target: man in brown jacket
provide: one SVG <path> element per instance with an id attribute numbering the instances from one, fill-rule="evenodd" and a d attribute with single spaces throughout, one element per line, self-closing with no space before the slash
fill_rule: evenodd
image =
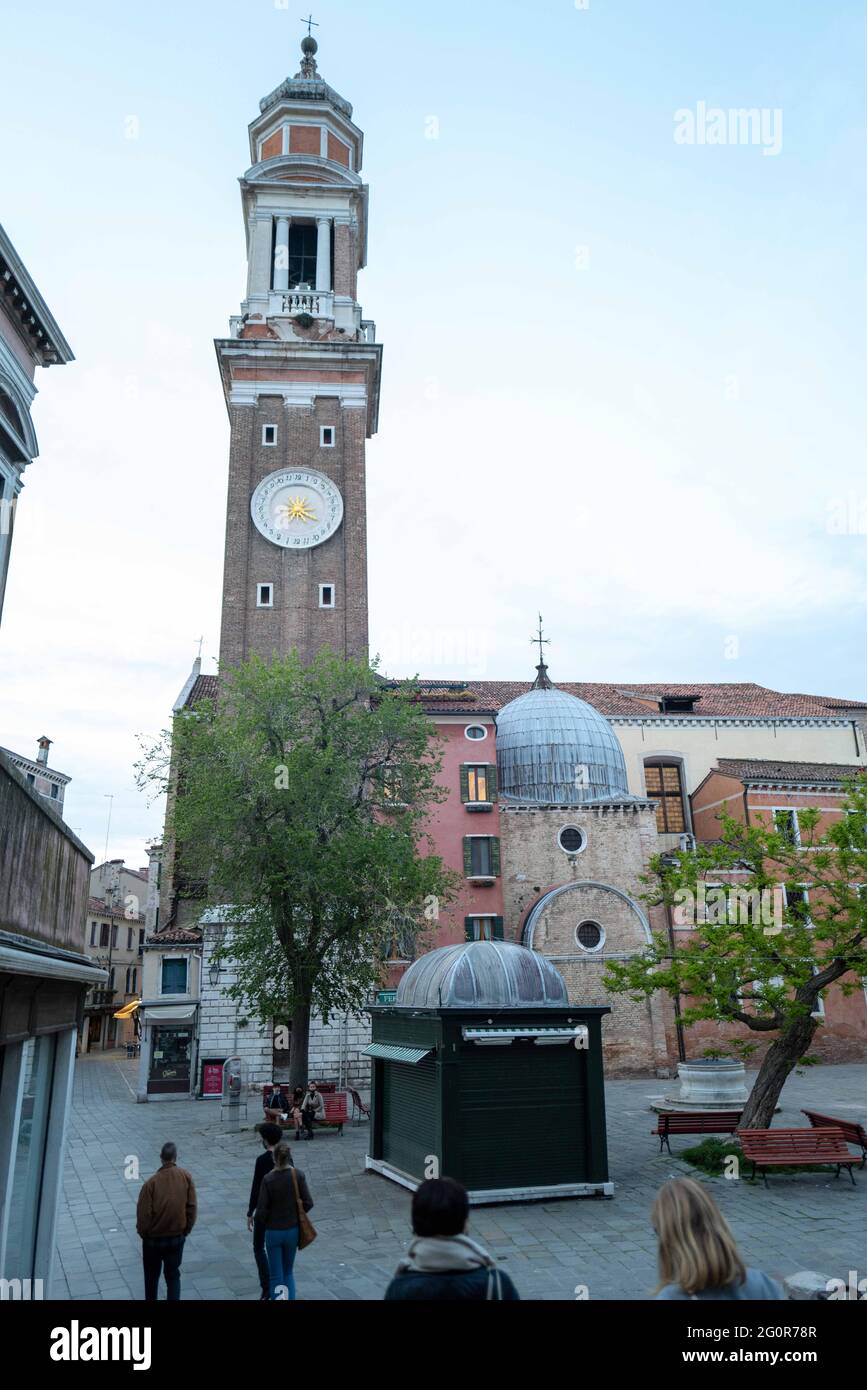
<path id="1" fill-rule="evenodd" d="M 176 1164 L 177 1150 L 175 1143 L 166 1142 L 161 1149 L 161 1168 L 145 1182 L 139 1195 L 137 1207 L 137 1231 L 142 1240 L 145 1293 L 145 1301 L 157 1301 L 160 1275 L 164 1269 L 168 1301 L 178 1301 L 180 1297 L 180 1271 L 185 1239 L 194 1226 L 197 1210 L 195 1187 L 190 1173 Z"/>

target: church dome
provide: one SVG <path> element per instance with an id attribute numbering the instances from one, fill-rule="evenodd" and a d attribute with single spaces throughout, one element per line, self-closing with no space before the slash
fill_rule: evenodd
<path id="1" fill-rule="evenodd" d="M 554 687 L 548 679 L 545 665 L 540 662 L 538 678 L 532 689 L 503 707 L 498 713 L 496 738 L 499 796 L 522 803 L 572 805 L 612 799 L 634 799 L 629 792 L 625 760 L 621 745 L 610 723 L 590 704 Z"/>
<path id="2" fill-rule="evenodd" d="M 497 941 L 475 941 L 438 948 L 423 955 L 410 966 L 397 987 L 396 1006 L 423 1008 L 529 1008 L 565 1006 L 569 1003 L 565 982 L 553 964 L 540 954 L 516 943 Z"/>

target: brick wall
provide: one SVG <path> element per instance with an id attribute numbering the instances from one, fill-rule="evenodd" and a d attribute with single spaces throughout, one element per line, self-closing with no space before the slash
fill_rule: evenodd
<path id="1" fill-rule="evenodd" d="M 313 407 L 285 407 L 280 396 L 261 397 L 256 405 L 236 405 L 231 408 L 231 434 L 220 665 L 237 663 L 255 652 L 266 660 L 274 653 L 285 654 L 296 648 L 306 662 L 324 645 L 341 654 L 367 656 L 367 570 L 365 440 L 366 411 L 342 407 L 335 397 L 317 397 Z M 344 503 L 344 518 L 336 533 L 321 545 L 301 553 L 274 545 L 257 531 L 250 516 L 250 497 L 261 479 L 280 468 L 309 467 L 329 477 L 340 489 Z M 260 582 L 274 585 L 273 608 L 256 608 L 256 587 Z M 319 608 L 319 584 L 335 584 L 335 608 Z M 334 448 L 320 447 L 320 426 L 331 425 L 336 431 Z M 277 425 L 276 447 L 261 444 L 262 426 Z"/>
<path id="2" fill-rule="evenodd" d="M 534 925 L 532 946 L 554 962 L 566 981 L 570 1001 L 583 1004 L 608 1004 L 613 1012 L 603 1021 L 603 1052 L 608 1075 L 626 1075 L 669 1071 L 672 1065 L 667 1034 L 667 1001 L 658 998 L 637 1003 L 623 996 L 611 996 L 601 984 L 607 960 L 638 955 L 648 940 L 641 914 L 641 877 L 656 846 L 655 810 L 648 806 L 543 808 L 510 806 L 504 802 L 500 816 L 506 936 L 519 941 L 530 909 L 552 888 L 566 888 L 543 909 Z M 584 951 L 576 941 L 576 928 L 584 920 L 598 923 L 605 935 L 599 951 Z M 585 848 L 577 855 L 567 855 L 558 844 L 559 831 L 567 825 L 580 829 L 586 836 Z"/>

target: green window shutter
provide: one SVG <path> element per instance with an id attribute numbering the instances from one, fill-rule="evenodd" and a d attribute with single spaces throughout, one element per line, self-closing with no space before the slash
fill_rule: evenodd
<path id="1" fill-rule="evenodd" d="M 468 942 L 474 940 L 473 922 L 473 918 L 468 916 L 469 917 L 465 917 L 465 937 Z"/>
<path id="2" fill-rule="evenodd" d="M 497 768 L 495 763 L 488 766 L 488 799 L 493 802 L 498 799 L 498 791 Z"/>
<path id="3" fill-rule="evenodd" d="M 469 799 L 469 769 L 463 765 L 460 769 L 460 792 L 462 802 L 466 803 Z"/>
<path id="4" fill-rule="evenodd" d="M 491 837 L 491 866 L 493 875 L 498 876 L 500 873 L 500 842 L 498 837 Z"/>
<path id="5" fill-rule="evenodd" d="M 502 916 L 497 916 L 493 919 L 492 928 L 492 938 L 495 940 L 504 940 L 504 920 Z"/>
<path id="6" fill-rule="evenodd" d="M 466 836 L 463 839 L 463 850 L 464 872 L 465 876 L 470 877 L 472 870 L 471 845 L 470 837 Z"/>

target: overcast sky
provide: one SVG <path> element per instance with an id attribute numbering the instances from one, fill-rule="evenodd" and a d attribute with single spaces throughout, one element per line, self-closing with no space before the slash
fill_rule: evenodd
<path id="1" fill-rule="evenodd" d="M 380 429 L 368 448 L 371 640 L 389 674 L 464 678 L 532 676 L 531 630 L 543 610 L 554 679 L 758 682 L 778 688 L 867 699 L 863 665 L 867 526 L 864 256 L 867 18 L 863 3 L 755 0 L 561 0 L 557 3 L 323 3 L 317 11 L 320 74 L 355 105 L 371 192 L 369 264 L 359 295 L 385 349 Z M 42 732 L 55 739 L 51 762 L 72 776 L 66 818 L 102 859 L 110 794 L 114 797 L 109 853 L 139 864 L 163 814 L 134 789 L 135 736 L 162 728 L 203 637 L 203 670 L 217 669 L 228 434 L 213 345 L 244 296 L 244 239 L 237 179 L 249 165 L 247 130 L 262 97 L 297 69 L 301 6 L 289 0 L 151 0 L 145 5 L 16 1 L 4 17 L 1 220 L 74 350 L 76 363 L 40 372 L 34 415 L 41 455 L 25 474 L 0 643 L 0 744 L 31 754 Z M 756 143 L 704 143 L 716 110 L 762 109 Z"/>

